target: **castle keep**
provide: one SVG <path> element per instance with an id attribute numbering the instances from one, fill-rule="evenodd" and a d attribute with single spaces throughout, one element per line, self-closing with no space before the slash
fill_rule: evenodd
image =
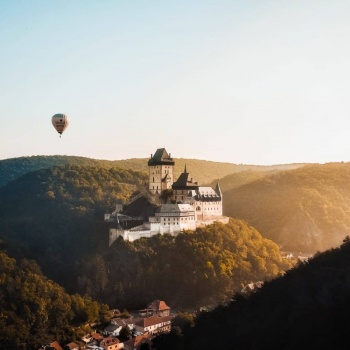
<path id="1" fill-rule="evenodd" d="M 167 234 L 176 235 L 184 230 L 194 230 L 198 227 L 211 224 L 216 221 L 227 223 L 229 218 L 223 216 L 222 203 L 222 193 L 218 183 L 215 188 L 209 187 L 203 187 L 198 184 L 187 171 L 186 166 L 183 172 L 175 182 L 173 178 L 175 162 L 164 148 L 160 148 L 152 155 L 148 162 L 149 174 L 148 190 L 130 199 L 129 203 L 123 203 L 118 199 L 115 211 L 111 214 L 105 214 L 105 221 L 110 222 L 109 237 L 109 246 L 120 236 L 127 240 L 132 241 L 144 237 L 151 237 L 158 234 Z M 174 199 L 172 202 L 162 203 L 160 197 L 164 190 L 171 191 Z"/>

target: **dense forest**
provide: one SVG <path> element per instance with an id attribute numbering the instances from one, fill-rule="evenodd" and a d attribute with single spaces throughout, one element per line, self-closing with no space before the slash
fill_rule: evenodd
<path id="1" fill-rule="evenodd" d="M 120 308 L 124 305 L 134 309 L 140 308 L 150 300 L 158 299 L 165 300 L 172 308 L 191 307 L 198 307 L 227 301 L 234 291 L 240 291 L 247 283 L 273 279 L 282 274 L 293 266 L 292 262 L 283 258 L 277 245 L 271 241 L 263 238 L 256 230 L 245 223 L 231 218 L 228 225 L 218 223 L 191 231 L 184 232 L 175 237 L 168 235 L 163 236 L 159 235 L 148 239 L 144 238 L 133 242 L 126 242 L 121 238 L 117 240 L 105 254 L 97 255 L 79 263 L 78 292 L 87 293 L 97 300 L 102 300 L 113 307 Z"/>
<path id="2" fill-rule="evenodd" d="M 175 238 L 169 235 L 153 237 L 149 239 L 141 239 L 132 243 L 118 239 L 110 249 L 103 254 L 95 254 L 88 259 L 79 261 L 76 266 L 76 285 L 78 293 L 67 294 L 63 288 L 43 275 L 39 266 L 33 260 L 21 259 L 17 262 L 2 250 L 0 256 L 0 339 L 1 349 L 16 349 L 25 343 L 27 349 L 56 340 L 64 343 L 79 339 L 90 330 L 88 324 L 96 321 L 105 324 L 110 318 L 109 308 L 138 309 L 157 298 L 164 300 L 175 310 L 176 306 L 198 308 L 202 305 L 215 304 L 227 302 L 235 291 L 239 291 L 247 283 L 253 281 L 268 281 L 282 275 L 294 265 L 288 260 L 282 259 L 277 245 L 265 239 L 254 229 L 243 222 L 232 219 L 228 225 L 216 224 L 180 234 Z M 5 244 L 0 242 L 4 250 Z"/>
<path id="3" fill-rule="evenodd" d="M 71 282 L 67 277 L 71 275 L 72 265 L 86 254 L 93 254 L 108 248 L 108 226 L 104 221 L 104 213 L 110 212 L 114 209 L 117 198 L 126 199 L 135 191 L 144 187 L 147 177 L 143 172 L 111 168 L 66 165 L 61 167 L 57 166 L 28 173 L 0 188 L 0 235 L 7 243 L 9 252 L 16 258 L 24 256 L 37 261 L 43 270 L 44 274 L 62 284 L 67 285 Z M 56 270 L 59 263 L 60 269 Z"/>
<path id="4" fill-rule="evenodd" d="M 116 168 L 89 166 L 75 166 L 70 164 L 30 172 L 0 188 L 0 235 L 6 243 L 8 251 L 16 258 L 24 257 L 37 261 L 45 275 L 62 285 L 68 292 L 86 294 L 113 307 L 137 307 L 146 303 L 153 299 L 162 297 L 174 306 L 189 305 L 195 303 L 220 302 L 228 296 L 232 288 L 241 289 L 243 284 L 260 279 L 270 278 L 290 268 L 282 259 L 277 245 L 268 240 L 264 240 L 258 232 L 245 223 L 232 221 L 227 227 L 214 224 L 212 228 L 198 230 L 195 235 L 185 234 L 176 239 L 164 237 L 138 241 L 132 244 L 123 240 L 116 242 L 112 247 L 108 248 L 108 225 L 103 221 L 104 213 L 114 210 L 117 197 L 126 201 L 131 194 L 143 190 L 148 176 L 143 172 Z"/>
<path id="5" fill-rule="evenodd" d="M 70 295 L 66 293 L 62 287 L 45 277 L 36 263 L 32 260 L 22 259 L 17 261 L 9 256 L 4 251 L 0 249 L 0 349 L 37 349 L 43 344 L 47 344 L 55 340 L 66 343 L 79 339 L 91 330 L 87 323 L 102 322 L 109 319 L 108 306 L 94 301 L 88 296 L 83 297 L 77 294 Z"/>
<path id="6" fill-rule="evenodd" d="M 317 349 L 322 350 L 335 349 L 344 350 L 349 348 L 348 339 L 350 300 L 350 238 L 347 236 L 341 246 L 321 253 L 289 270 L 285 275 L 265 283 L 261 288 L 250 294 L 235 293 L 229 304 L 219 306 L 211 312 L 202 312 L 194 319 L 182 317 L 182 322 L 177 322 L 170 335 L 162 335 L 154 340 L 154 348 L 158 350 L 201 350 L 205 348 L 211 349 L 234 350 L 284 350 L 295 349 L 302 350 Z"/>
<path id="7" fill-rule="evenodd" d="M 342 240 L 350 231 L 350 163 L 330 163 L 310 165 L 292 170 L 278 172 L 258 178 L 256 180 L 237 187 L 232 187 L 223 191 L 224 201 L 224 214 L 230 216 L 245 220 L 257 229 L 264 236 L 279 244 L 282 250 L 307 253 L 314 253 L 338 246 Z M 237 178 L 235 174 L 227 177 L 232 179 L 232 185 Z M 229 182 L 229 178 L 224 181 Z"/>

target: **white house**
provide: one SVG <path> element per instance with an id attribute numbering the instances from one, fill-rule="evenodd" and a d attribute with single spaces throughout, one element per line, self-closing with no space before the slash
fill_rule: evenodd
<path id="1" fill-rule="evenodd" d="M 153 335 L 158 333 L 169 332 L 170 332 L 171 328 L 171 316 L 151 316 L 149 317 L 143 318 L 139 321 L 135 323 L 135 328 L 136 332 L 143 334 L 143 333 L 148 332 L 148 333 Z"/>
<path id="2" fill-rule="evenodd" d="M 110 322 L 105 328 L 104 330 L 104 334 L 115 337 L 119 336 L 120 332 L 123 327 L 127 327 L 131 330 L 132 328 L 129 323 L 120 318 L 113 318 Z"/>

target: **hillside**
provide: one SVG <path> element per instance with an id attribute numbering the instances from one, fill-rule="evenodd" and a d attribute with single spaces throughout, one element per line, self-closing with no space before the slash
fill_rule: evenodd
<path id="1" fill-rule="evenodd" d="M 175 305 L 190 305 L 226 299 L 233 288 L 241 288 L 243 284 L 255 280 L 272 278 L 290 267 L 282 258 L 278 246 L 269 240 L 263 239 L 257 230 L 242 222 L 234 221 L 228 226 L 216 225 L 203 229 L 198 229 L 195 235 L 188 234 L 174 241 L 173 237 L 141 240 L 134 243 L 117 241 L 108 249 L 108 224 L 104 222 L 104 214 L 109 213 L 114 209 L 117 198 L 127 199 L 130 194 L 143 189 L 148 176 L 144 172 L 107 167 L 66 165 L 30 172 L 0 188 L 0 237 L 6 242 L 8 251 L 16 258 L 25 257 L 37 261 L 45 275 L 59 283 L 70 292 L 79 292 L 83 295 L 88 294 L 96 299 L 114 306 L 123 307 L 141 305 L 161 296 Z M 188 279 L 189 271 L 196 272 L 195 277 Z"/>
<path id="2" fill-rule="evenodd" d="M 144 158 L 120 160 L 113 161 L 92 159 L 83 157 L 71 156 L 41 156 L 23 157 L 0 160 L 0 187 L 4 185 L 10 181 L 14 180 L 28 172 L 67 164 L 74 165 L 89 166 L 116 167 L 122 169 L 130 169 L 138 171 L 143 171 L 148 173 L 148 167 L 147 165 L 148 159 Z M 229 174 L 246 170 L 264 171 L 290 169 L 302 166 L 302 164 L 292 164 L 268 166 L 243 165 L 191 159 L 175 158 L 175 166 L 174 173 L 175 179 L 182 173 L 186 163 L 188 171 L 190 171 L 195 180 L 202 184 L 207 184 L 214 180 Z"/>
<path id="3" fill-rule="evenodd" d="M 90 299 L 76 294 L 72 295 L 67 294 L 63 288 L 44 276 L 35 262 L 24 259 L 17 261 L 4 252 L 0 250 L 0 325 L 0 349 L 37 349 L 44 344 L 50 343 L 55 340 L 68 342 L 76 339 L 77 335 L 83 336 L 87 330 L 86 324 L 102 320 L 107 313 L 108 307 Z"/>
<path id="4" fill-rule="evenodd" d="M 211 187 L 215 188 L 216 184 L 219 182 L 221 190 L 225 191 L 232 188 L 236 188 L 254 181 L 259 180 L 274 173 L 280 170 L 261 171 L 253 170 L 244 170 L 244 171 L 233 173 L 225 176 L 219 179 L 213 180 L 210 184 Z"/>
<path id="5" fill-rule="evenodd" d="M 256 350 L 305 349 L 316 349 L 323 350 L 348 348 L 348 311 L 350 307 L 350 241 L 348 236 L 339 248 L 333 249 L 320 254 L 290 270 L 283 276 L 266 283 L 250 296 L 235 294 L 228 306 L 221 306 L 213 311 L 200 314 L 195 321 L 195 326 L 185 325 L 181 330 L 178 326 L 170 335 L 163 335 L 155 340 L 155 348 L 159 350 L 199 350 L 204 348 L 229 350 L 234 349 Z"/>
<path id="6" fill-rule="evenodd" d="M 87 254 L 106 249 L 108 245 L 108 226 L 104 221 L 104 214 L 110 212 L 114 209 L 117 198 L 128 199 L 131 193 L 137 190 L 142 189 L 147 178 L 144 172 L 111 168 L 68 165 L 30 172 L 0 188 L 0 236 L 7 242 L 9 251 L 16 258 L 24 256 L 37 261 L 42 267 L 45 274 L 61 283 L 67 284 L 69 279 L 63 272 L 70 271 L 75 261 Z M 60 270 L 57 270 L 57 264 L 60 264 Z"/>
<path id="7" fill-rule="evenodd" d="M 259 178 L 254 181 L 224 191 L 224 214 L 247 221 L 266 237 L 280 245 L 282 250 L 307 253 L 313 253 L 335 247 L 339 245 L 343 237 L 349 233 L 350 225 L 350 163 L 331 163 L 311 165 L 292 170 L 283 171 Z"/>
<path id="8" fill-rule="evenodd" d="M 258 231 L 244 222 L 231 218 L 227 225 L 218 223 L 191 231 L 181 233 L 175 238 L 169 235 L 161 235 L 140 239 L 133 242 L 125 242 L 120 238 L 105 252 L 81 262 L 79 267 L 78 292 L 82 294 L 87 293 L 96 299 L 107 303 L 112 307 L 120 308 L 127 305 L 133 308 L 139 308 L 150 300 L 158 298 L 165 300 L 172 308 L 191 307 L 218 303 L 229 299 L 234 291 L 240 291 L 243 286 L 252 281 L 269 280 L 282 274 L 292 266 L 292 262 L 282 258 L 280 250 L 276 244 L 262 237 Z"/>

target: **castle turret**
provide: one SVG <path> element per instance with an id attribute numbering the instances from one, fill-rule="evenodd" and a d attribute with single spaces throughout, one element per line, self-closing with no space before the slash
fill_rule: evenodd
<path id="1" fill-rule="evenodd" d="M 149 170 L 149 191 L 154 194 L 159 192 L 159 194 L 164 190 L 171 189 L 173 182 L 173 168 L 175 164 L 174 160 L 171 157 L 164 148 L 161 148 L 156 150 L 155 154 L 151 156 L 148 162 Z"/>

